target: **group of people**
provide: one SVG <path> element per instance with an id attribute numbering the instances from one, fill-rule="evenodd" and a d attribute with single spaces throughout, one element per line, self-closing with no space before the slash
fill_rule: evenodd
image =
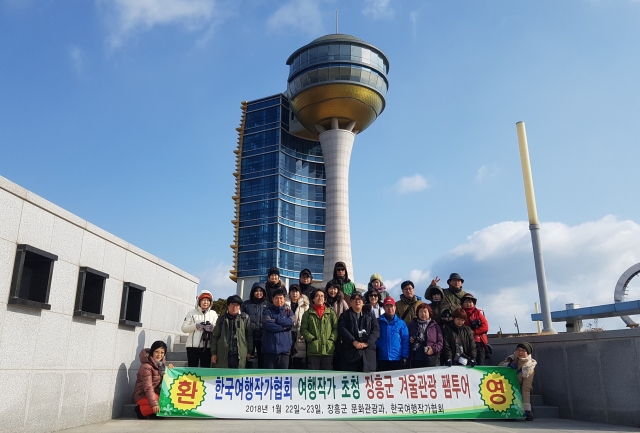
<path id="1" fill-rule="evenodd" d="M 185 318 L 181 331 L 189 334 L 187 345 L 188 366 L 196 367 L 244 368 L 250 366 L 269 369 L 306 368 L 313 369 L 369 372 L 444 365 L 483 365 L 488 353 L 488 323 L 481 310 L 476 307 L 477 299 L 462 289 L 464 279 L 457 273 L 451 274 L 445 289 L 438 286 L 439 278 L 435 278 L 425 292 L 425 300 L 415 294 L 415 284 L 405 280 L 401 285 L 402 293 L 397 301 L 390 296 L 379 274 L 372 274 L 365 294 L 357 291 L 343 262 L 336 262 L 332 279 L 322 288 L 313 287 L 311 270 L 301 270 L 298 283 L 285 287 L 277 268 L 270 268 L 266 283 L 254 282 L 247 301 L 234 294 L 227 299 L 227 311 L 219 317 L 211 308 L 213 298 L 210 292 L 204 290 L 198 298 L 197 305 Z"/>
<path id="2" fill-rule="evenodd" d="M 305 269 L 300 272 L 299 282 L 286 288 L 280 277 L 279 268 L 270 268 L 266 283 L 255 282 L 246 301 L 236 294 L 227 298 L 227 311 L 220 316 L 211 309 L 213 298 L 210 292 L 204 291 L 198 296 L 196 308 L 188 313 L 182 325 L 182 331 L 188 334 L 187 345 L 188 367 L 195 367 L 289 369 L 333 370 L 361 372 L 384 371 L 444 365 L 482 365 L 490 355 L 487 336 L 489 326 L 483 312 L 476 307 L 477 298 L 461 289 L 465 279 L 453 272 L 447 281 L 448 288 L 438 287 L 439 277 L 435 278 L 425 292 L 424 300 L 415 294 L 415 284 L 407 280 L 401 284 L 402 295 L 395 301 L 387 291 L 379 274 L 372 274 L 365 294 L 357 291 L 343 262 L 336 262 L 333 277 L 324 288 L 313 287 L 311 270 Z M 516 368 L 523 387 L 528 383 L 529 389 L 523 403 L 528 404 L 533 373 L 530 344 L 524 343 L 525 354 L 518 351 L 503 364 Z M 150 364 L 164 369 L 163 357 L 158 359 L 153 345 L 150 351 L 139 354 Z M 140 410 L 142 415 L 154 413 L 158 402 L 148 395 Z M 527 418 L 533 419 L 528 406 Z"/>

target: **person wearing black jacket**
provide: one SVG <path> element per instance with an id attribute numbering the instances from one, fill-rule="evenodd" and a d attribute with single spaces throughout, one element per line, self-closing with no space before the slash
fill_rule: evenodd
<path id="1" fill-rule="evenodd" d="M 301 295 L 307 296 L 307 298 L 311 299 L 310 295 L 317 289 L 312 285 L 312 272 L 308 269 L 304 269 L 300 272 L 299 279 L 299 284 Z"/>
<path id="2" fill-rule="evenodd" d="M 444 345 L 441 354 L 442 365 L 450 366 L 455 365 L 468 365 L 472 367 L 476 365 L 476 348 L 473 331 L 464 324 L 467 319 L 467 314 L 461 307 L 452 312 L 453 320 L 443 327 L 443 339 Z"/>
<path id="3" fill-rule="evenodd" d="M 267 301 L 270 303 L 272 302 L 273 294 L 275 290 L 280 289 L 284 290 L 286 294 L 286 288 L 284 284 L 280 279 L 280 273 L 278 267 L 273 267 L 268 270 L 268 275 L 267 280 L 265 283 L 265 288 L 267 297 Z"/>
<path id="4" fill-rule="evenodd" d="M 252 285 L 252 287 L 249 300 L 244 301 L 241 306 L 241 312 L 246 313 L 250 319 L 249 326 L 253 333 L 254 346 L 256 351 L 257 363 L 257 368 L 264 368 L 264 359 L 262 353 L 262 341 L 263 329 L 262 318 L 263 310 L 267 308 L 271 305 L 266 299 L 266 293 L 263 283 L 257 282 Z"/>
<path id="5" fill-rule="evenodd" d="M 341 366 L 343 371 L 366 372 L 376 372 L 376 342 L 380 336 L 380 331 L 377 319 L 372 315 L 363 311 L 363 302 L 362 295 L 355 290 L 351 297 L 352 304 L 350 309 L 346 311 L 339 317 L 338 326 L 338 332 L 342 341 L 341 352 Z"/>

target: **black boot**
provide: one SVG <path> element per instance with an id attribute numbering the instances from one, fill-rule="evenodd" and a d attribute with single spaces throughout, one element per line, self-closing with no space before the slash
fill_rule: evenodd
<path id="1" fill-rule="evenodd" d="M 534 419 L 534 417 L 532 411 L 525 411 L 525 420 L 528 421 L 533 421 Z"/>
<path id="2" fill-rule="evenodd" d="M 138 405 L 136 405 L 134 409 L 135 413 L 136 413 L 137 419 L 146 419 L 147 417 L 143 415 L 142 414 Z"/>

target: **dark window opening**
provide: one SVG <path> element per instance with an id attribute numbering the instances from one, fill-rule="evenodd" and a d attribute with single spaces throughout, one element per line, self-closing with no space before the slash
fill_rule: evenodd
<path id="1" fill-rule="evenodd" d="M 104 319 L 102 312 L 105 284 L 110 275 L 88 267 L 80 267 L 75 307 L 74 312 L 74 316 L 78 316 L 92 318 L 102 320 Z"/>
<path id="2" fill-rule="evenodd" d="M 142 326 L 141 319 L 141 315 L 143 298 L 143 294 L 146 289 L 145 287 L 129 282 L 124 282 L 123 289 L 120 320 L 119 323 L 123 325 L 136 326 Z"/>
<path id="3" fill-rule="evenodd" d="M 48 304 L 51 281 L 53 270 L 54 262 L 57 261 L 57 256 L 28 245 L 22 244 L 17 246 L 12 279 L 8 303 L 49 310 L 52 307 Z"/>

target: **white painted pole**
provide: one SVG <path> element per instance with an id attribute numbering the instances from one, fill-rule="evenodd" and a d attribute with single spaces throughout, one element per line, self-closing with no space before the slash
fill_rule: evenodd
<path id="1" fill-rule="evenodd" d="M 548 298 L 546 283 L 546 278 L 539 232 L 540 228 L 538 218 L 531 169 L 526 132 L 525 123 L 521 121 L 516 124 L 525 192 L 529 221 L 529 227 L 531 235 L 536 273 L 542 316 L 543 327 L 542 331 L 548 333 L 557 334 L 552 325 L 550 308 Z"/>

